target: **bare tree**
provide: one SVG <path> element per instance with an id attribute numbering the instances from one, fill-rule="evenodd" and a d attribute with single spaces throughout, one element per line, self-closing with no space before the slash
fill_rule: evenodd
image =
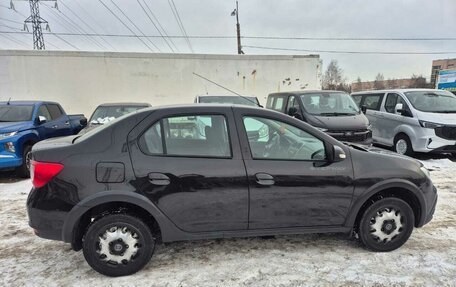
<path id="1" fill-rule="evenodd" d="M 390 79 L 389 78 L 386 82 L 386 88 L 391 89 L 398 88 L 398 83 L 396 79 L 394 78 Z"/>
<path id="2" fill-rule="evenodd" d="M 385 85 L 384 78 L 383 74 L 379 73 L 378 73 L 375 79 L 374 84 L 374 89 L 378 90 L 383 89 L 385 89 Z"/>
<path id="3" fill-rule="evenodd" d="M 430 85 L 426 82 L 426 78 L 425 77 L 421 75 L 417 75 L 413 74 L 411 78 L 412 81 L 411 82 L 410 88 L 428 88 L 429 86 Z"/>
<path id="4" fill-rule="evenodd" d="M 343 76 L 343 71 L 338 65 L 337 60 L 332 59 L 329 64 L 322 78 L 322 89 L 327 90 L 335 90 L 339 88 L 344 87 L 348 86 L 345 84 L 346 80 Z"/>

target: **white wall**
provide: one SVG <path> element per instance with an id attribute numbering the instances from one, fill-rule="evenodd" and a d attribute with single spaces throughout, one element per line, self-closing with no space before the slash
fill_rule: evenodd
<path id="1" fill-rule="evenodd" d="M 321 63 L 318 55 L 300 56 L 278 55 L 221 55 L 175 54 L 117 53 L 82 52 L 32 51 L 0 51 L 0 100 L 6 100 L 10 97 L 14 100 L 51 100 L 60 102 L 69 113 L 85 113 L 88 117 L 98 104 L 106 102 L 123 102 L 127 101 L 150 102 L 153 106 L 182 103 L 192 103 L 196 95 L 210 94 L 229 95 L 230 93 L 193 75 L 193 71 L 203 75 L 241 94 L 257 96 L 264 105 L 267 95 L 272 92 L 306 89 L 320 89 Z"/>

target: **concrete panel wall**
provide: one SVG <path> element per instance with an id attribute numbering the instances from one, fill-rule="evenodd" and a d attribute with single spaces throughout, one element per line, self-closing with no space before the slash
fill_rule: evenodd
<path id="1" fill-rule="evenodd" d="M 320 88 L 321 64 L 318 55 L 300 56 L 222 55 L 176 54 L 110 53 L 88 52 L 26 51 L 0 51 L 0 100 L 6 100 L 10 97 L 14 100 L 32 100 L 37 99 L 59 101 L 69 113 L 85 113 L 88 117 L 98 104 L 106 102 L 121 102 L 128 101 L 149 102 L 154 106 L 167 104 L 192 103 L 196 95 L 210 94 L 229 95 L 230 93 L 193 75 L 193 71 L 203 75 L 241 94 L 257 96 L 261 103 L 265 103 L 267 95 L 272 92 Z"/>

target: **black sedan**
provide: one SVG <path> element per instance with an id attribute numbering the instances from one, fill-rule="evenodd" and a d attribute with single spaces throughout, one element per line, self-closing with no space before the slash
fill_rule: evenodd
<path id="1" fill-rule="evenodd" d="M 204 104 L 143 109 L 121 117 L 83 135 L 60 138 L 41 142 L 34 146 L 32 152 L 32 188 L 27 203 L 30 225 L 38 236 L 70 243 L 75 251 L 82 249 L 87 262 L 98 272 L 111 276 L 129 275 L 139 270 L 150 260 L 156 243 L 173 241 L 248 236 L 334 232 L 355 234 L 368 249 L 375 251 L 391 251 L 403 245 L 409 238 L 414 227 L 421 227 L 432 219 L 437 199 L 437 192 L 431 181 L 428 171 L 417 161 L 407 157 L 370 151 L 355 145 L 346 145 L 303 122 L 278 112 L 246 106 L 210 105 Z"/>

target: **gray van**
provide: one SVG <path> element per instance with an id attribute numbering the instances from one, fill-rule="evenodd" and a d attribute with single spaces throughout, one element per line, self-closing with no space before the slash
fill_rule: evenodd
<path id="1" fill-rule="evenodd" d="M 365 113 L 372 125 L 373 142 L 394 148 L 397 153 L 411 155 L 415 152 L 422 152 L 451 153 L 456 156 L 456 96 L 447 91 L 430 89 L 395 89 L 388 90 L 360 92 L 352 93 L 352 98 Z"/>
<path id="2" fill-rule="evenodd" d="M 274 93 L 269 95 L 267 101 L 266 108 L 281 112 L 304 121 L 320 130 L 325 132 L 338 140 L 367 145 L 372 144 L 372 134 L 368 120 L 353 100 L 347 93 L 340 91 L 327 91 L 317 90 L 315 91 L 303 91 Z"/>

